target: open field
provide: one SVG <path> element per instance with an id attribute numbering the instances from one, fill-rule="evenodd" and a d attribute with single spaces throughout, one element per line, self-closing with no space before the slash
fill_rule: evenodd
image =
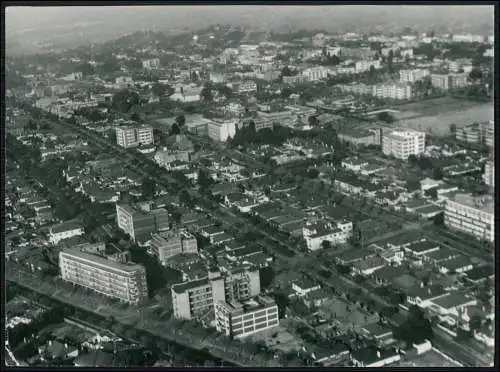
<path id="1" fill-rule="evenodd" d="M 274 350 L 280 350 L 284 352 L 288 352 L 300 349 L 301 345 L 302 345 L 301 340 L 289 332 L 281 325 L 276 328 L 266 330 L 250 336 L 253 341 L 263 341 L 270 348 Z"/>
<path id="2" fill-rule="evenodd" d="M 445 97 L 436 99 L 402 105 L 397 107 L 399 112 L 394 115 L 400 120 L 394 125 L 412 129 L 425 131 L 437 135 L 445 135 L 449 130 L 450 125 L 454 124 L 458 127 L 466 125 L 471 123 L 492 120 L 494 116 L 494 108 L 493 103 L 480 103 L 456 99 L 449 97 Z"/>

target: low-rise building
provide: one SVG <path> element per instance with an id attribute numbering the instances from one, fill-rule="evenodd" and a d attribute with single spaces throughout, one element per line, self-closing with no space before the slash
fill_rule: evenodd
<path id="1" fill-rule="evenodd" d="M 303 228 L 303 237 L 306 242 L 309 251 L 314 251 L 322 248 L 323 241 L 327 241 L 334 245 L 337 244 L 345 244 L 351 235 L 352 237 L 352 228 L 353 230 L 352 222 L 344 221 L 340 221 L 334 224 L 330 223 L 319 223 L 307 225 Z"/>
<path id="2" fill-rule="evenodd" d="M 216 327 L 218 331 L 232 338 L 242 338 L 260 332 L 277 327 L 279 325 L 278 308 L 274 300 L 268 297 L 259 296 L 252 299 L 240 302 L 230 302 L 220 301 L 215 304 Z"/>
<path id="3" fill-rule="evenodd" d="M 54 245 L 58 243 L 62 240 L 71 238 L 76 236 L 80 236 L 84 234 L 84 229 L 83 224 L 79 221 L 71 220 L 73 221 L 68 221 L 52 226 L 49 230 L 49 238 L 50 242 Z"/>
<path id="4" fill-rule="evenodd" d="M 417 81 L 421 80 L 425 77 L 430 75 L 430 71 L 427 69 L 412 69 L 410 70 L 400 70 L 399 72 L 400 78 L 400 82 L 403 83 L 414 83 Z"/>
<path id="5" fill-rule="evenodd" d="M 401 358 L 400 354 L 397 352 L 395 348 L 384 349 L 368 348 L 362 348 L 364 349 L 359 349 L 352 352 L 352 361 L 355 367 L 381 367 L 393 364 L 399 361 Z"/>

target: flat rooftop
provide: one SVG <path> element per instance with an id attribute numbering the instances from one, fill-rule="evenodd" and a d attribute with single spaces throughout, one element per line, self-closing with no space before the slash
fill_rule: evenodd
<path id="1" fill-rule="evenodd" d="M 472 208 L 488 213 L 493 214 L 494 212 L 494 201 L 491 196 L 481 197 L 475 197 L 469 194 L 459 193 L 461 194 L 456 194 L 448 199 L 452 201 L 463 205 Z"/>

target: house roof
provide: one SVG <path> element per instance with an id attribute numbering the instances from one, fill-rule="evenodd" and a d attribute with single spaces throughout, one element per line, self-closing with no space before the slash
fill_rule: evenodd
<path id="1" fill-rule="evenodd" d="M 353 249 L 345 251 L 339 254 L 339 259 L 347 263 L 351 263 L 357 261 L 362 260 L 365 258 L 375 256 L 375 252 L 371 249 L 370 248 L 368 249 Z"/>
<path id="2" fill-rule="evenodd" d="M 437 244 L 432 242 L 425 240 L 427 241 L 416 242 L 411 244 L 407 249 L 417 253 L 421 253 L 424 252 L 438 248 L 439 250 L 440 246 Z"/>
<path id="3" fill-rule="evenodd" d="M 318 286 L 319 284 L 310 279 L 306 277 L 301 277 L 291 282 L 303 290 L 312 288 Z"/>
<path id="4" fill-rule="evenodd" d="M 366 270 L 371 269 L 382 266 L 386 264 L 386 261 L 382 259 L 383 258 L 376 256 L 372 256 L 374 257 L 369 257 L 361 261 L 356 262 L 353 266 L 358 269 L 361 270 Z"/>
<path id="5" fill-rule="evenodd" d="M 439 250 L 426 253 L 425 257 L 431 260 L 438 261 L 454 258 L 460 254 L 456 253 L 450 249 L 445 247 L 441 247 Z"/>
<path id="6" fill-rule="evenodd" d="M 458 292 L 453 292 L 455 293 L 450 293 L 445 296 L 439 298 L 434 300 L 432 300 L 432 303 L 445 309 L 451 309 L 468 303 L 472 301 L 472 299 L 468 298 L 462 293 Z"/>
<path id="7" fill-rule="evenodd" d="M 470 280 L 475 281 L 483 279 L 490 277 L 494 275 L 494 267 L 491 265 L 480 265 L 482 266 L 478 266 L 467 272 L 467 278 Z"/>
<path id="8" fill-rule="evenodd" d="M 383 280 L 387 280 L 391 281 L 393 279 L 403 276 L 406 272 L 406 270 L 401 267 L 397 267 L 387 266 L 377 270 L 374 274 L 374 276 L 378 278 Z"/>
<path id="9" fill-rule="evenodd" d="M 387 334 L 392 333 L 392 330 L 390 328 L 383 326 L 378 323 L 371 323 L 373 324 L 369 324 L 362 327 L 362 331 L 367 335 L 376 337 L 379 336 Z"/>
<path id="10" fill-rule="evenodd" d="M 455 270 L 466 267 L 467 266 L 472 265 L 471 261 L 470 260 L 467 256 L 461 255 L 460 256 L 444 262 L 440 264 L 440 266 L 449 270 Z"/>
<path id="11" fill-rule="evenodd" d="M 409 296 L 418 297 L 422 300 L 425 300 L 438 297 L 446 294 L 447 292 L 442 285 L 431 285 L 422 287 L 418 285 L 411 288 L 408 288 L 407 292 Z"/>
<path id="12" fill-rule="evenodd" d="M 97 351 L 92 351 L 88 353 L 80 355 L 75 362 L 76 365 L 80 367 L 110 367 L 115 366 L 114 357 L 113 353 L 106 352 L 102 350 L 95 350 Z"/>
<path id="13" fill-rule="evenodd" d="M 73 230 L 83 228 L 83 226 L 81 222 L 76 220 L 72 220 L 70 221 L 66 221 L 62 223 L 52 226 L 50 230 L 52 232 L 51 233 L 55 234 Z"/>
<path id="14" fill-rule="evenodd" d="M 190 281 L 172 285 L 172 290 L 179 294 L 183 293 L 192 289 L 208 285 L 210 284 L 208 277 L 204 278 Z"/>

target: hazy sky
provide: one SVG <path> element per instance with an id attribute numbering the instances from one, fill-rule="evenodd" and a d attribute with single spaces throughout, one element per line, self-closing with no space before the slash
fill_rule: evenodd
<path id="1" fill-rule="evenodd" d="M 130 32 L 149 29 L 159 29 L 200 28 L 215 24 L 231 24 L 273 29 L 280 28 L 322 28 L 328 31 L 365 28 L 369 29 L 382 26 L 387 30 L 397 31 L 404 26 L 415 27 L 419 26 L 425 30 L 442 26 L 468 29 L 472 32 L 493 33 L 493 6 L 483 5 L 451 6 L 425 5 L 386 5 L 382 6 L 368 5 L 290 6 L 264 5 L 213 5 L 165 6 L 84 6 L 62 7 L 6 7 L 6 37 L 8 41 L 27 42 L 32 39 L 55 38 L 69 38 L 71 33 L 77 33 L 81 39 L 88 37 L 90 41 L 98 39 L 111 39 Z"/>

